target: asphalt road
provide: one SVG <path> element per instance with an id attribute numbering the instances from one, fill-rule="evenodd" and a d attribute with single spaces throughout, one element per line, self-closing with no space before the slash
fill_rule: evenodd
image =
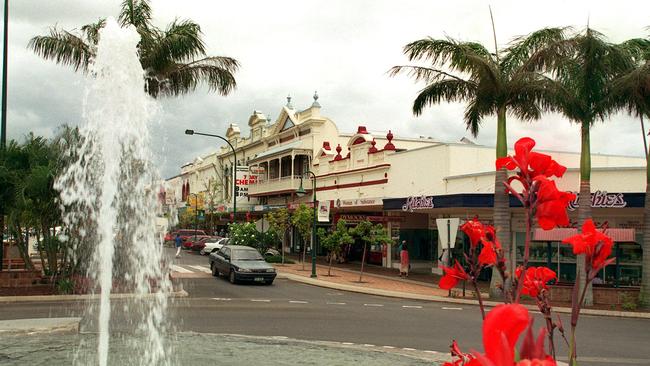
<path id="1" fill-rule="evenodd" d="M 480 327 L 481 321 L 478 308 L 473 306 L 405 300 L 338 291 L 277 279 L 272 286 L 254 285 L 232 285 L 222 278 L 214 278 L 204 273 L 197 273 L 197 278 L 185 278 L 182 282 L 190 297 L 171 300 L 169 316 L 173 327 L 178 331 L 240 334 L 266 336 L 284 336 L 297 339 L 333 341 L 447 352 L 451 339 L 456 339 L 464 350 L 481 349 Z M 650 320 L 581 316 L 578 332 L 578 354 L 583 356 L 580 365 L 650 365 Z M 0 319 L 5 319 L 83 315 L 85 303 L 81 302 L 59 303 L 24 303 L 0 304 Z M 115 301 L 113 329 L 127 330 L 128 324 L 121 301 Z M 207 258 L 186 254 L 175 263 L 185 268 L 207 266 Z M 567 354 L 560 338 L 556 337 L 560 355 Z M 84 329 L 92 331 L 93 321 L 88 318 Z M 569 325 L 568 317 L 562 316 L 564 324 Z M 542 325 L 541 318 L 536 318 L 536 325 Z"/>

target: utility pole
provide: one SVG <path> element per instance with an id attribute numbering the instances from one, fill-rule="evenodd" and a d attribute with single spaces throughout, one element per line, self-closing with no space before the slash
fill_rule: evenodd
<path id="1" fill-rule="evenodd" d="M 0 150 L 4 150 L 6 146 L 6 137 L 7 101 L 7 69 L 8 31 L 8 0 L 4 0 L 4 17 L 3 52 L 3 62 L 2 85 L 2 104 L 1 108 L 2 112 L 0 130 Z M 0 202 L 0 272 L 2 271 L 4 255 L 4 227 L 5 223 L 4 216 L 4 203 Z"/>

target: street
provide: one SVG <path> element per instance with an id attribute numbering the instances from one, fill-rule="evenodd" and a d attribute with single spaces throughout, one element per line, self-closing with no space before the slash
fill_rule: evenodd
<path id="1" fill-rule="evenodd" d="M 282 336 L 299 339 L 344 342 L 366 345 L 447 352 L 452 339 L 456 339 L 464 351 L 481 350 L 480 311 L 474 306 L 407 300 L 344 292 L 312 286 L 277 278 L 272 286 L 252 285 L 233 285 L 223 278 L 214 278 L 206 272 L 208 258 L 186 253 L 174 264 L 186 271 L 177 275 L 186 277 L 180 280 L 190 297 L 171 299 L 169 316 L 176 331 L 185 331 L 266 336 Z M 581 365 L 650 365 L 650 352 L 647 347 L 650 342 L 650 320 L 582 316 L 578 329 L 578 353 L 581 357 Z M 84 302 L 68 302 L 61 303 L 48 302 L 12 303 L 0 304 L 0 320 L 20 318 L 71 316 L 83 316 Z M 126 327 L 123 313 L 119 312 L 121 300 L 114 300 L 113 330 Z M 556 336 L 560 359 L 565 359 L 566 350 L 560 337 Z M 83 326 L 85 330 L 92 331 L 92 320 L 86 319 Z M 565 327 L 569 327 L 569 317 L 562 316 Z M 542 325 L 541 318 L 536 318 L 536 326 Z"/>

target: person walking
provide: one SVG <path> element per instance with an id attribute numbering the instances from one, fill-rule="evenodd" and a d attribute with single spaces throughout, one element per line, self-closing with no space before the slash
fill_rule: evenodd
<path id="1" fill-rule="evenodd" d="M 400 254 L 400 277 L 404 276 L 408 278 L 410 264 L 409 257 L 409 255 L 407 245 L 405 240 L 403 240 L 400 247 L 401 247 Z"/>
<path id="2" fill-rule="evenodd" d="M 177 234 L 175 240 L 175 245 L 177 249 L 176 256 L 177 259 L 178 257 L 179 259 L 182 246 L 182 239 L 180 236 L 180 234 Z"/>

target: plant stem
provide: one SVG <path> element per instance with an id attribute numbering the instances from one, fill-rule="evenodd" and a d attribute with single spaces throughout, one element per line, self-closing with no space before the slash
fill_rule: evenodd
<path id="1" fill-rule="evenodd" d="M 524 253 L 523 260 L 523 269 L 517 281 L 517 286 L 514 298 L 515 298 L 515 303 L 519 303 L 523 281 L 525 275 L 528 262 L 529 258 L 529 251 L 531 236 L 532 225 L 531 222 L 531 217 L 532 205 L 528 205 L 525 212 L 526 220 L 526 233 Z M 517 259 L 516 256 L 516 249 L 515 253 L 513 273 L 515 273 Z"/>
<path id="2" fill-rule="evenodd" d="M 480 291 L 478 287 L 477 282 L 475 277 L 473 277 L 472 280 L 473 287 L 478 300 L 480 309 L 481 311 L 482 318 L 484 321 L 485 317 L 485 311 L 481 295 Z"/>

